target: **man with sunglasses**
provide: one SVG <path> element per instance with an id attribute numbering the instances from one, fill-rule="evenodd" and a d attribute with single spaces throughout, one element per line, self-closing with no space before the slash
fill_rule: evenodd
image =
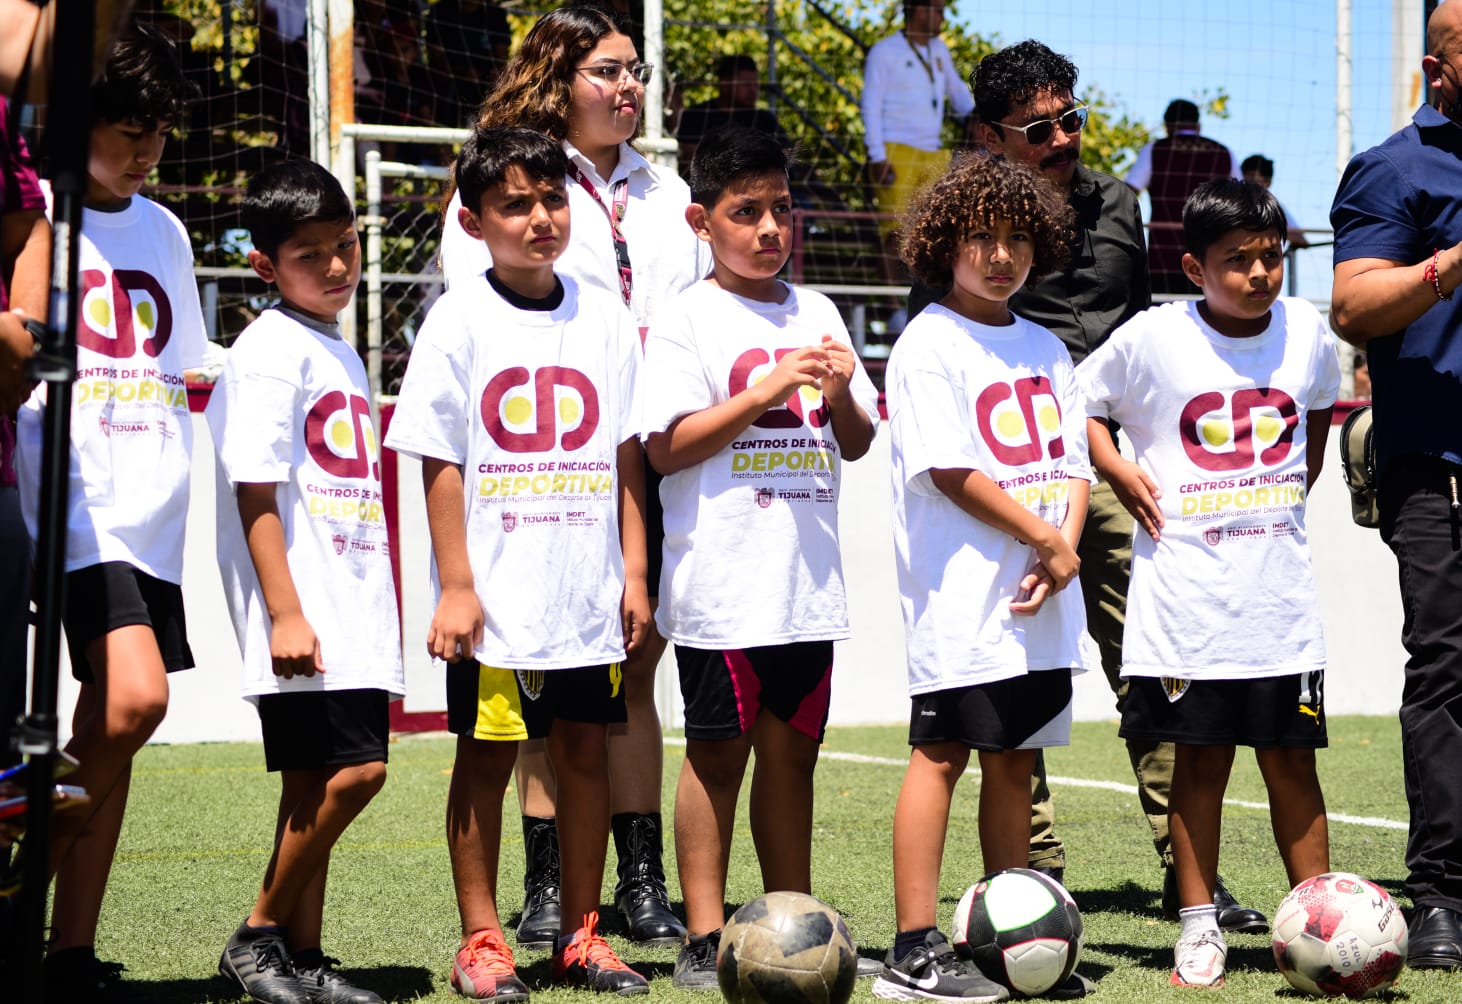
<path id="1" fill-rule="evenodd" d="M 1074 363 L 1079 363 L 1120 325 L 1151 304 L 1147 257 L 1137 196 L 1123 182 L 1080 163 L 1081 136 L 1089 110 L 1073 96 L 1079 71 L 1070 60 L 1037 41 L 1028 40 L 986 56 L 971 77 L 982 143 L 990 154 L 1019 162 L 1040 173 L 1066 196 L 1077 217 L 1071 257 L 1065 269 L 1025 287 L 1009 300 L 1013 312 L 1052 331 L 1064 341 Z M 1098 644 L 1103 668 L 1120 708 L 1125 700 L 1121 645 L 1130 568 L 1133 520 L 1104 480 L 1092 487 L 1086 524 L 1078 548 L 1089 632 Z M 1154 846 L 1165 867 L 1164 910 L 1175 917 L 1178 907 L 1167 823 L 1167 796 L 1172 776 L 1172 745 L 1128 741 L 1129 756 L 1138 784 L 1139 801 L 1152 829 Z M 1030 866 L 1062 879 L 1065 865 L 1064 847 L 1054 833 L 1054 816 L 1042 758 L 1038 756 L 1033 791 Z M 1215 898 L 1221 928 L 1230 931 L 1267 930 L 1265 916 L 1238 904 L 1220 882 Z M 910 295 L 910 318 L 942 293 L 915 286 Z"/>

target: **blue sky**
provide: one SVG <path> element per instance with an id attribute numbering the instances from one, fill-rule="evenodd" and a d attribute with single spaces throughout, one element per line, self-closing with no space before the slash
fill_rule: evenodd
<path id="1" fill-rule="evenodd" d="M 1335 122 L 1335 0 L 1230 0 L 1212 5 L 1191 0 L 1127 0 L 1122 4 L 1051 0 L 1021 4 L 994 4 L 979 0 L 959 0 L 954 17 L 987 37 L 997 34 L 1003 45 L 1034 37 L 1072 58 L 1081 72 L 1079 87 L 1097 86 L 1131 115 L 1160 131 L 1161 114 L 1169 99 L 1228 93 L 1229 118 L 1205 120 L 1203 132 L 1227 144 L 1238 158 L 1261 152 L 1277 162 L 1273 191 L 1302 225 L 1325 227 L 1336 181 Z M 1355 151 L 1376 144 L 1392 131 L 1390 101 L 1391 0 L 1353 0 L 1353 123 Z M 1328 250 L 1300 252 L 1300 294 L 1328 299 L 1330 264 Z"/>

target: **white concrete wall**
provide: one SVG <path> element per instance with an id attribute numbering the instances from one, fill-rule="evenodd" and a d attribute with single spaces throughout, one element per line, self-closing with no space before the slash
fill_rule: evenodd
<path id="1" fill-rule="evenodd" d="M 1391 713 L 1398 707 L 1405 654 L 1399 643 L 1401 616 L 1394 561 L 1376 531 L 1359 528 L 1350 521 L 1348 500 L 1339 472 L 1337 440 L 1332 433 L 1329 464 L 1310 497 L 1309 522 L 1330 661 L 1326 698 L 1330 714 Z M 835 724 L 907 722 L 902 629 L 893 564 L 888 433 L 882 428 L 868 456 L 845 467 L 841 526 L 853 638 L 839 645 L 830 721 Z M 170 712 L 154 739 L 159 742 L 258 739 L 258 723 L 252 707 L 238 697 L 239 652 L 226 611 L 214 553 L 215 502 L 212 445 L 200 415 L 194 417 L 195 444 L 184 584 L 191 642 L 198 668 L 173 675 Z M 425 635 L 430 616 L 427 574 L 428 545 L 418 464 L 403 459 L 400 465 L 404 639 L 407 670 L 407 711 L 440 710 L 446 706 L 441 678 L 425 655 Z M 1079 721 L 1114 717 L 1112 698 L 1100 671 L 1078 677 L 1074 712 Z M 680 724 L 679 696 L 672 662 L 661 667 L 659 693 L 666 724 Z M 63 666 L 62 709 L 74 704 L 74 684 Z"/>

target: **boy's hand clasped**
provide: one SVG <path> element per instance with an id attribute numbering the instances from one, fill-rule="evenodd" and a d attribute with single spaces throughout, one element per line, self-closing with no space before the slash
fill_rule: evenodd
<path id="1" fill-rule="evenodd" d="M 1016 599 L 1011 601 L 1009 609 L 1014 615 L 1027 616 L 1036 614 L 1047 599 L 1064 589 L 1076 576 L 1079 570 L 1080 560 L 1073 547 L 1060 532 L 1053 529 L 1052 540 L 1048 543 L 1037 543 L 1033 545 L 1039 556 L 1037 563 L 1021 581 Z"/>
<path id="2" fill-rule="evenodd" d="M 855 356 L 851 347 L 827 334 L 823 334 L 820 348 L 826 365 L 826 372 L 817 383 L 825 399 L 831 404 L 838 404 L 850 397 L 850 385 L 855 369 Z"/>

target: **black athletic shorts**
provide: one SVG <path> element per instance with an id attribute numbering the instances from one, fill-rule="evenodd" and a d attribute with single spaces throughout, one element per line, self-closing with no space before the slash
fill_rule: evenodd
<path id="1" fill-rule="evenodd" d="M 1119 733 L 1122 738 L 1201 745 L 1228 745 L 1261 748 L 1325 748 L 1328 744 L 1323 695 L 1324 673 L 1317 671 L 1285 676 L 1227 680 L 1180 680 L 1164 677 L 1132 677 Z"/>
<path id="2" fill-rule="evenodd" d="M 182 593 L 179 585 L 150 576 L 126 562 L 104 562 L 67 573 L 64 582 L 65 601 L 63 622 L 75 679 L 84 683 L 95 683 L 95 673 L 86 654 L 87 647 L 94 641 L 112 631 L 131 625 L 148 625 L 153 629 L 165 669 L 169 673 L 193 667 L 195 662 L 186 637 L 186 625 Z"/>
<path id="3" fill-rule="evenodd" d="M 298 691 L 261 695 L 258 699 L 258 711 L 262 727 L 267 771 L 311 770 L 388 760 L 390 694 L 377 688 L 335 691 Z"/>
<path id="4" fill-rule="evenodd" d="M 763 708 L 805 735 L 822 741 L 830 707 L 830 681 L 835 647 L 831 641 L 815 641 L 733 650 L 704 650 L 676 644 L 675 651 L 684 706 L 686 738 L 701 740 L 735 739 L 749 731 Z"/>
<path id="5" fill-rule="evenodd" d="M 911 703 L 909 745 L 914 746 L 953 742 L 971 749 L 993 752 L 1016 749 L 1068 745 L 1070 736 L 1072 687 L 1070 670 L 1053 670 L 1028 673 L 999 681 L 914 695 Z"/>

